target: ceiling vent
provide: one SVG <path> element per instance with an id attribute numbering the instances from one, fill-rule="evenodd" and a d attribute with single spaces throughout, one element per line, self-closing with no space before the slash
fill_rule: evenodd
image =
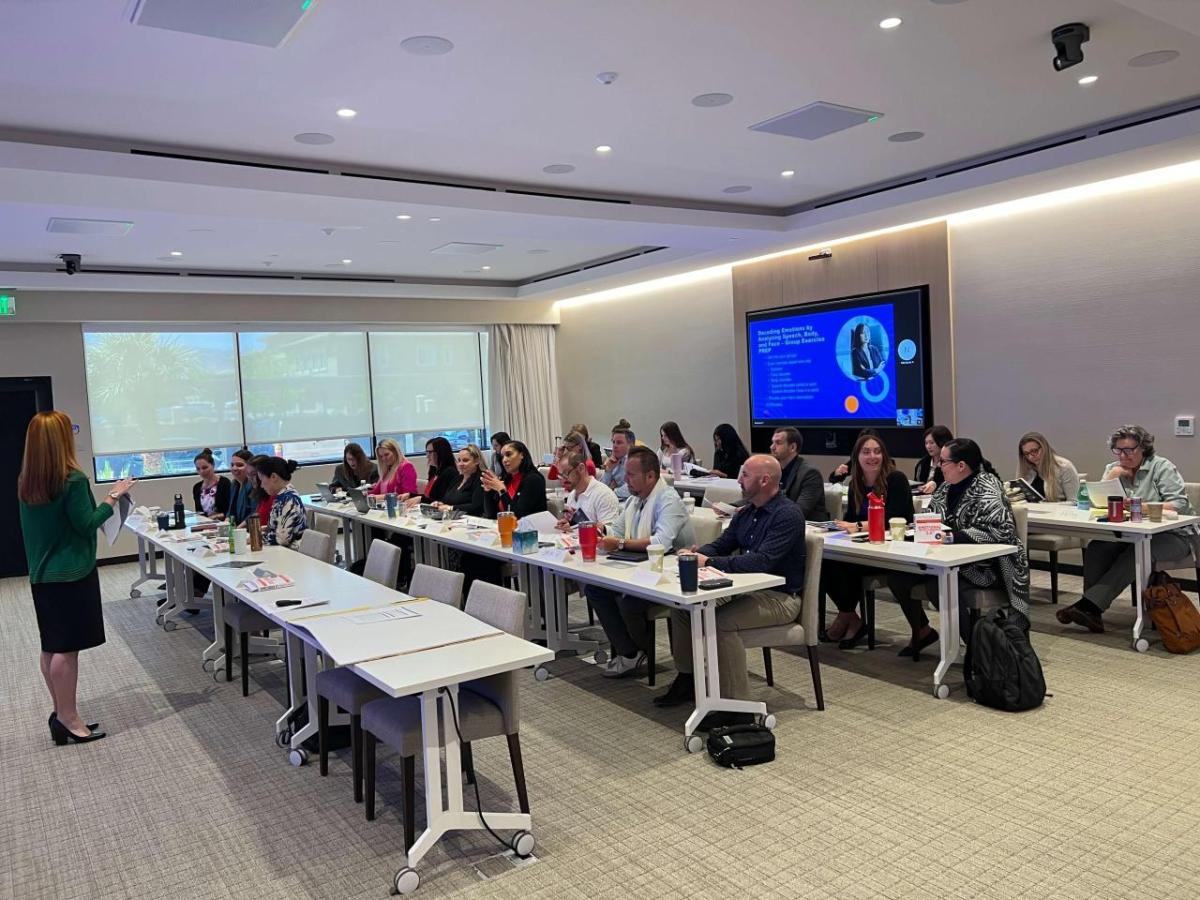
<path id="1" fill-rule="evenodd" d="M 813 141 L 881 117 L 881 113 L 849 107 L 822 101 L 818 101 L 801 108 L 774 117 L 750 126 L 750 130 Z"/>
<path id="2" fill-rule="evenodd" d="M 273 48 L 279 47 L 317 4 L 318 0 L 188 0 L 137 0 L 131 18 L 133 24 Z"/>
<path id="3" fill-rule="evenodd" d="M 451 242 L 430 250 L 432 254 L 459 256 L 477 256 L 499 249 L 502 245 L 460 242 Z"/>
<path id="4" fill-rule="evenodd" d="M 101 220 L 53 217 L 48 220 L 46 231 L 52 233 L 86 235 L 125 236 L 134 227 L 132 222 L 112 220 Z"/>

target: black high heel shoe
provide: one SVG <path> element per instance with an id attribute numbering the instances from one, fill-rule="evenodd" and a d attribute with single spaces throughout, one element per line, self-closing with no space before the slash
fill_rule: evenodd
<path id="1" fill-rule="evenodd" d="M 58 746 L 63 746 L 69 743 L 86 743 L 101 739 L 106 736 L 106 732 L 102 731 L 90 730 L 87 736 L 79 736 L 74 733 L 55 717 L 52 721 L 50 727 L 54 743 Z"/>
<path id="2" fill-rule="evenodd" d="M 854 648 L 859 644 L 867 640 L 869 633 L 869 628 L 864 621 L 854 634 L 841 640 L 838 645 L 840 650 L 849 650 Z"/>
<path id="3" fill-rule="evenodd" d="M 48 724 L 53 734 L 53 722 L 58 719 L 56 711 L 52 711 L 48 719 Z M 100 727 L 100 723 L 88 723 L 87 726 L 90 731 L 97 731 Z"/>
<path id="4" fill-rule="evenodd" d="M 914 638 L 912 642 L 899 651 L 898 656 L 905 657 L 911 657 L 915 663 L 919 661 L 921 650 L 939 641 L 939 636 L 936 630 L 931 628 L 925 637 L 918 639 Z"/>

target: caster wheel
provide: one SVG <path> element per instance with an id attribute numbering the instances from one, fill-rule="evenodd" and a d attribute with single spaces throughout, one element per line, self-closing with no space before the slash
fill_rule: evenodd
<path id="1" fill-rule="evenodd" d="M 777 725 L 777 717 L 773 714 L 767 714 L 763 719 L 762 724 L 769 730 L 773 731 Z"/>
<path id="2" fill-rule="evenodd" d="M 1143 638 L 1139 638 L 1133 643 L 1133 647 L 1137 652 L 1142 653 L 1147 652 L 1149 648 L 1149 643 L 1147 639 Z"/>
<path id="3" fill-rule="evenodd" d="M 603 649 L 597 649 L 594 653 L 593 660 L 598 665 L 605 665 L 609 659 L 607 652 Z"/>
<path id="4" fill-rule="evenodd" d="M 950 693 L 950 688 L 948 684 L 943 683 L 935 686 L 933 692 L 935 698 L 940 699 L 945 699 L 949 697 Z"/>
<path id="5" fill-rule="evenodd" d="M 275 741 L 278 748 L 286 748 L 290 745 L 291 737 L 291 730 L 284 730 L 275 734 Z"/>
<path id="6" fill-rule="evenodd" d="M 413 869 L 407 867 L 396 872 L 393 881 L 393 893 L 400 895 L 410 894 L 416 891 L 420 884 L 420 875 Z"/>
<path id="7" fill-rule="evenodd" d="M 703 748 L 703 739 L 698 735 L 694 734 L 685 737 L 684 742 L 684 748 L 686 752 L 694 754 L 700 752 Z"/>
<path id="8" fill-rule="evenodd" d="M 160 613 L 160 615 L 156 615 L 155 620 L 155 624 L 161 626 L 163 625 L 163 617 Z"/>
<path id="9" fill-rule="evenodd" d="M 549 670 L 543 665 L 540 665 L 535 668 L 534 673 L 535 680 L 539 682 L 544 682 L 548 680 L 550 676 Z"/>
<path id="10" fill-rule="evenodd" d="M 535 836 L 530 831 L 521 831 L 514 835 L 510 843 L 511 848 L 518 857 L 524 859 L 532 855 L 536 844 Z"/>
<path id="11" fill-rule="evenodd" d="M 288 754 L 288 762 L 293 767 L 302 767 L 308 762 L 308 752 L 302 748 L 290 750 Z"/>
<path id="12" fill-rule="evenodd" d="M 178 623 L 173 620 L 169 621 L 165 621 L 162 626 L 164 631 L 171 632 L 177 629 Z"/>
<path id="13" fill-rule="evenodd" d="M 140 598 L 142 596 L 140 589 L 130 589 L 130 598 L 135 599 Z"/>

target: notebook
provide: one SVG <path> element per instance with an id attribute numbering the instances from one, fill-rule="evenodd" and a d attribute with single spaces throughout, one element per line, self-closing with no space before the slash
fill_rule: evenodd
<path id="1" fill-rule="evenodd" d="M 1124 497 L 1126 493 L 1119 479 L 1112 479 L 1086 483 L 1089 498 L 1093 509 L 1108 510 L 1108 496 L 1120 496 Z"/>

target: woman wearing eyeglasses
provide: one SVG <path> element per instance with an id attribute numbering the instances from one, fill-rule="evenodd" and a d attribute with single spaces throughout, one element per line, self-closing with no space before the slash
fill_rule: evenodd
<path id="1" fill-rule="evenodd" d="M 1109 444 L 1115 460 L 1105 469 L 1103 480 L 1119 479 L 1127 495 L 1141 498 L 1145 502 L 1164 502 L 1164 508 L 1183 514 L 1192 514 L 1181 474 L 1175 465 L 1155 452 L 1154 437 L 1141 425 L 1123 425 L 1111 434 Z M 1055 612 L 1060 623 L 1081 625 L 1094 633 L 1104 633 L 1102 614 L 1133 581 L 1136 574 L 1133 544 L 1121 542 L 1093 540 L 1084 548 L 1084 592 L 1080 601 Z M 1185 527 L 1153 536 L 1151 543 L 1151 556 L 1154 561 L 1191 560 L 1198 531 L 1194 525 Z"/>
<path id="2" fill-rule="evenodd" d="M 1017 478 L 1025 480 L 1049 502 L 1075 501 L 1079 489 L 1079 474 L 1071 461 L 1056 454 L 1044 435 L 1037 432 L 1029 432 L 1022 436 L 1018 444 Z"/>
<path id="3" fill-rule="evenodd" d="M 958 437 L 946 443 L 940 450 L 940 464 L 944 480 L 931 498 L 928 511 L 940 514 L 944 528 L 942 543 L 995 543 L 1016 545 L 1017 551 L 1010 555 L 962 567 L 959 572 L 960 598 L 960 634 L 965 642 L 969 636 L 970 617 L 961 592 L 962 588 L 1002 587 L 1008 595 L 1010 607 L 1024 617 L 1028 615 L 1029 569 L 1026 551 L 1017 534 L 1014 516 L 1001 481 L 975 441 Z M 888 586 L 898 601 L 912 630 L 911 642 L 897 654 L 918 661 L 922 649 L 938 641 L 940 635 L 930 626 L 922 600 L 913 596 L 915 587 L 923 585 L 927 597 L 936 606 L 939 600 L 936 578 L 895 571 L 887 576 Z"/>

